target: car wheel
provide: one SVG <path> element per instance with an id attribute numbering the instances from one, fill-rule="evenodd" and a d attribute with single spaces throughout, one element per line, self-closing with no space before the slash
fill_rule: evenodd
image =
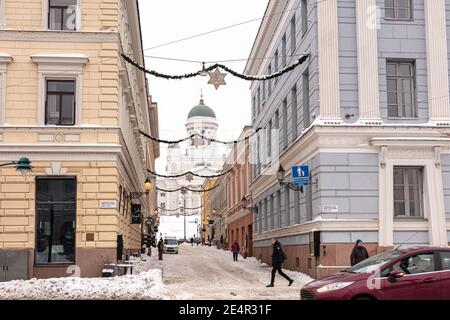
<path id="1" fill-rule="evenodd" d="M 366 296 L 360 296 L 355 298 L 352 300 L 361 301 L 365 301 L 376 300 L 372 297 Z"/>

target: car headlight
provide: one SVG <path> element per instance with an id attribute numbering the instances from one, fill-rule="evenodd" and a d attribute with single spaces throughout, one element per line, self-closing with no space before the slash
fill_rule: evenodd
<path id="1" fill-rule="evenodd" d="M 336 282 L 322 287 L 318 289 L 317 290 L 318 293 L 323 293 L 337 290 L 342 289 L 354 283 L 355 282 Z"/>

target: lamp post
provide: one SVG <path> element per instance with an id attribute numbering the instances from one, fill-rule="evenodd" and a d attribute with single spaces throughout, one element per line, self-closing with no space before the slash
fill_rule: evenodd
<path id="1" fill-rule="evenodd" d="M 153 185 L 149 178 L 146 178 L 145 183 L 144 181 L 144 186 L 145 192 L 131 192 L 129 198 L 130 196 L 130 200 L 133 199 L 138 199 L 142 197 L 144 195 L 148 195 L 150 191 L 153 187 Z"/>
<path id="2" fill-rule="evenodd" d="M 297 187 L 299 186 L 296 186 L 292 183 L 288 182 L 284 182 L 286 172 L 284 168 L 280 165 L 280 166 L 277 172 L 277 177 L 278 181 L 281 186 L 285 186 L 294 191 L 300 191 L 302 194 L 304 191 L 303 186 Z"/>
<path id="3" fill-rule="evenodd" d="M 28 174 L 32 170 L 31 161 L 26 157 L 21 157 L 18 161 L 14 161 L 7 163 L 0 164 L 0 167 L 13 166 L 15 166 L 17 171 L 24 175 Z"/>

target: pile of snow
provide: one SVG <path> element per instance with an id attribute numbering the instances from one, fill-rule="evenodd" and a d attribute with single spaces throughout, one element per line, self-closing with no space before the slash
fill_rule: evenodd
<path id="1" fill-rule="evenodd" d="M 84 278 L 72 277 L 45 279 L 18 280 L 4 283 L 0 283 L 0 300 L 14 300 L 18 299 L 23 300 L 156 300 L 163 299 L 167 294 L 166 289 L 162 281 L 162 273 L 160 269 L 149 269 L 150 261 L 148 258 L 147 262 L 138 265 L 136 274 L 117 277 L 101 278 Z M 144 269 L 148 269 L 147 271 L 140 271 Z"/>

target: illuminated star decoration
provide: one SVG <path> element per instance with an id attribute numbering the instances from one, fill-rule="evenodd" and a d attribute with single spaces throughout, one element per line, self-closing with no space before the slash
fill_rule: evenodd
<path id="1" fill-rule="evenodd" d="M 193 180 L 194 180 L 193 175 L 190 173 L 186 175 L 186 180 L 190 182 Z"/>
<path id="2" fill-rule="evenodd" d="M 215 86 L 216 90 L 222 85 L 226 85 L 226 83 L 224 79 L 227 74 L 225 73 L 221 73 L 218 67 L 213 72 L 209 72 L 210 79 L 208 82 L 208 84 L 212 84 Z"/>

